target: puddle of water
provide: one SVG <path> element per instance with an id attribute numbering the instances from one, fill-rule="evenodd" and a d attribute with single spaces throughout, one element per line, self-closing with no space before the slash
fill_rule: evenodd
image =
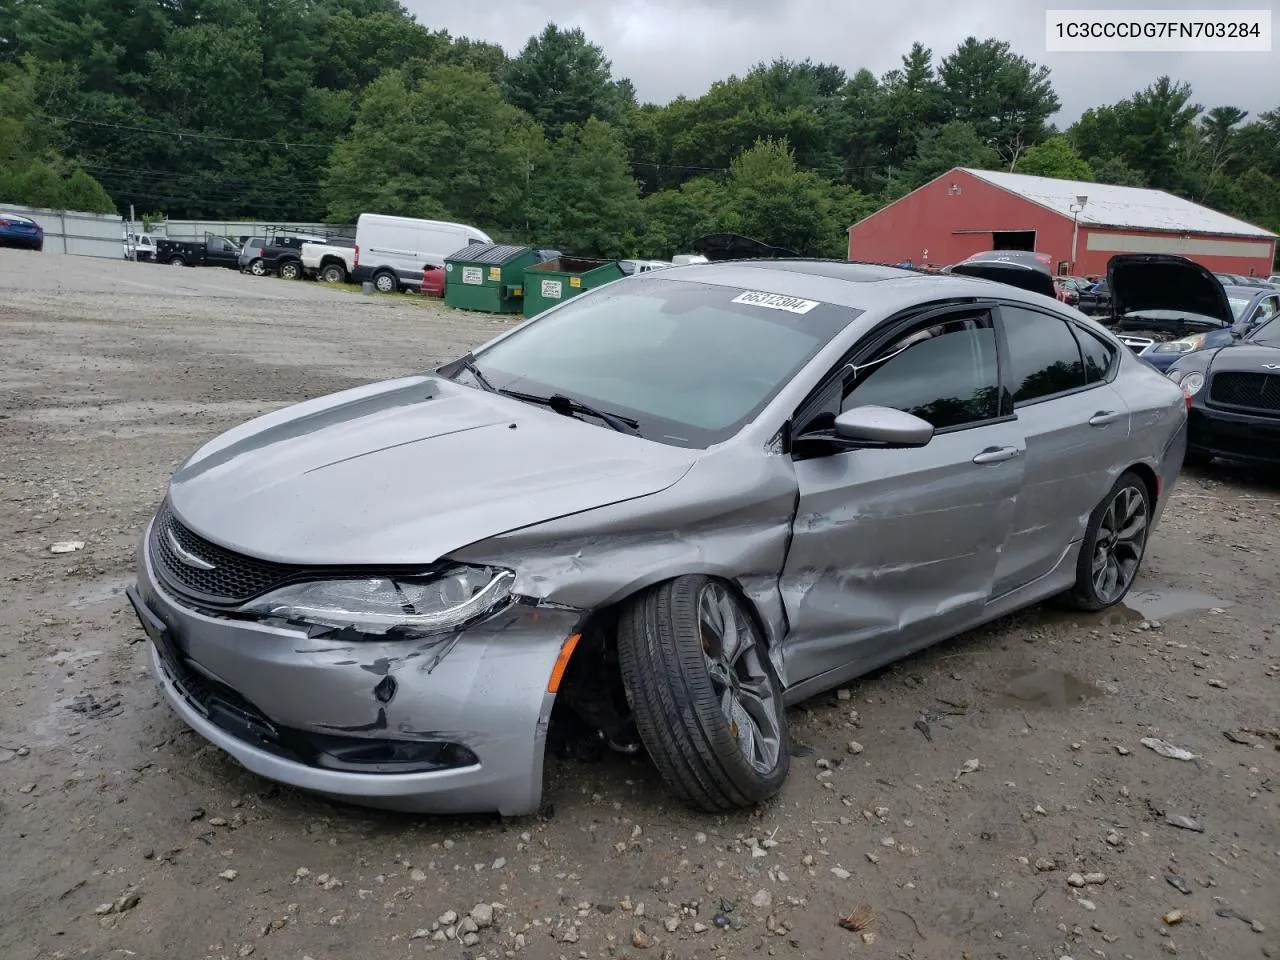
<path id="1" fill-rule="evenodd" d="M 999 705 L 1008 707 L 1061 709 L 1073 706 L 1088 699 L 1102 695 L 1103 691 L 1095 685 L 1063 671 L 1042 669 L 1014 675 L 997 701 Z"/>
<path id="2" fill-rule="evenodd" d="M 116 578 L 99 583 L 81 592 L 67 601 L 67 607 L 78 608 L 103 603 L 123 597 L 125 588 L 132 582 L 132 578 Z"/>
<path id="3" fill-rule="evenodd" d="M 1136 619 L 1149 620 L 1163 620 L 1195 612 L 1228 607 L 1229 603 L 1214 597 L 1192 591 L 1173 589 L 1152 589 L 1148 590 L 1132 590 L 1120 604 Z"/>

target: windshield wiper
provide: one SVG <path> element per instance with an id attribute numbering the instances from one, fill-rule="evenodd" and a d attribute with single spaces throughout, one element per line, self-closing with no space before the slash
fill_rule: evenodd
<path id="1" fill-rule="evenodd" d="M 460 370 L 465 370 L 470 373 L 478 385 L 487 392 L 498 392 L 496 387 L 488 380 L 478 367 L 473 354 L 469 352 L 453 363 L 457 368 L 453 371 L 454 375 Z"/>
<path id="2" fill-rule="evenodd" d="M 558 413 L 568 416 L 583 415 L 597 418 L 616 431 L 639 436 L 638 421 L 603 411 L 559 393 L 545 397 L 502 388 L 498 393 L 529 403 L 546 406 Z"/>

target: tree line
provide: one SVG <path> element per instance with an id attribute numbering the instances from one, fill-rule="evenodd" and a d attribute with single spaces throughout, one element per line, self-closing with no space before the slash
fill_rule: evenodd
<path id="1" fill-rule="evenodd" d="M 660 105 L 639 102 L 630 79 L 615 76 L 606 53 L 579 30 L 549 25 L 511 58 L 500 47 L 420 25 L 396 0 L 0 0 L 0 200 L 69 209 L 159 211 L 176 218 L 351 221 L 363 211 L 462 220 L 508 240 L 552 246 L 581 255 L 670 257 L 702 233 L 728 229 L 809 255 L 842 256 L 847 225 L 956 165 L 1160 188 L 1280 232 L 1280 107 L 1252 117 L 1233 105 L 1203 106 L 1188 85 L 1164 76 L 1120 101 L 1091 108 L 1064 130 L 1051 122 L 1060 105 L 1049 71 L 997 40 L 971 37 L 941 57 L 918 42 L 883 76 L 834 64 L 778 59 L 715 83 L 705 94 Z"/>

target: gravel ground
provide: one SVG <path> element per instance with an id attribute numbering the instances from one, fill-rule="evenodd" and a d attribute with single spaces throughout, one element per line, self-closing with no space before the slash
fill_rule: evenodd
<path id="1" fill-rule="evenodd" d="M 957 639 L 793 710 L 793 774 L 779 798 L 759 811 L 711 818 L 672 805 L 645 759 L 549 760 L 544 814 L 528 819 L 396 817 L 337 805 L 256 779 L 186 729 L 162 702 L 144 669 L 144 637 L 124 599 L 137 539 L 173 467 L 205 439 L 261 411 L 371 380 L 407 374 L 485 340 L 509 321 L 454 313 L 415 297 L 383 297 L 233 274 L 0 251 L 0 852 L 0 958 L 379 958 L 860 956 L 869 958 L 1280 957 L 1280 771 L 1277 538 L 1280 486 L 1273 478 L 1223 467 L 1183 475 L 1130 603 L 1097 617 L 1035 609 Z M 1156 737 L 1194 753 L 1192 760 L 1167 759 L 1141 742 Z M 71 554 L 50 551 L 60 541 L 85 542 Z"/>

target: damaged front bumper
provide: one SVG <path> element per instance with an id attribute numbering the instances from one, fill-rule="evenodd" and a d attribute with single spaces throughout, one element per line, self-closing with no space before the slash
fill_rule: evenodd
<path id="1" fill-rule="evenodd" d="M 146 548 L 149 530 L 139 557 L 137 586 L 128 595 L 149 637 L 151 667 L 169 703 L 188 725 L 256 774 L 330 797 L 368 806 L 412 812 L 530 814 L 540 806 L 545 740 L 554 698 L 549 682 L 564 644 L 580 622 L 580 611 L 517 602 L 456 634 L 419 640 L 352 640 L 309 637 L 305 631 L 220 616 L 192 609 L 169 594 L 158 582 Z"/>

